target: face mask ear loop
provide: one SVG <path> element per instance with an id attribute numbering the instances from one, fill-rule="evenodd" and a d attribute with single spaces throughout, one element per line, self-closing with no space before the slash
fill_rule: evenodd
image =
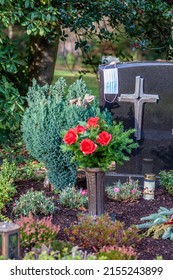
<path id="1" fill-rule="evenodd" d="M 115 94 L 115 98 L 114 96 L 113 100 L 110 101 L 106 99 L 106 95 L 104 91 L 104 101 L 110 104 L 114 102 L 116 99 L 118 95 L 119 94 Z M 105 68 L 109 66 L 113 63 L 109 63 L 111 64 L 105 65 L 104 69 L 107 69 Z M 116 69 L 116 63 L 114 64 L 115 66 Z"/>

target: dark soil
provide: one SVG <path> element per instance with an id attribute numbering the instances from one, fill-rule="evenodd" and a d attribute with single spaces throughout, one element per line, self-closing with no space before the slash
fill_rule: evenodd
<path id="1" fill-rule="evenodd" d="M 124 223 L 126 227 L 127 227 L 133 224 L 137 224 L 141 223 L 140 218 L 156 212 L 157 212 L 160 206 L 165 207 L 169 209 L 173 207 L 173 197 L 163 188 L 157 187 L 155 191 L 155 199 L 149 201 L 145 200 L 141 197 L 139 201 L 135 202 L 117 202 L 113 200 L 106 199 L 105 206 L 105 212 L 109 213 L 112 216 L 116 216 L 116 219 Z M 44 190 L 47 196 L 54 196 L 54 201 L 57 207 L 56 213 L 53 216 L 53 223 L 61 226 L 61 228 L 57 239 L 67 241 L 67 237 L 64 232 L 64 228 L 69 227 L 75 222 L 77 222 L 77 216 L 80 210 L 75 209 L 71 210 L 72 209 L 65 208 L 58 204 L 58 195 L 56 195 L 48 188 L 43 188 L 43 181 L 38 182 L 29 180 L 26 181 L 21 181 L 17 183 L 17 194 L 14 199 L 5 210 L 4 214 L 11 218 L 13 221 L 14 217 L 12 211 L 13 205 L 15 200 L 21 195 L 27 192 L 28 189 L 32 188 L 35 190 Z M 166 260 L 173 260 L 173 242 L 168 239 L 165 240 L 161 239 L 154 239 L 150 237 L 143 237 L 135 246 L 135 248 L 138 253 L 138 259 L 145 260 L 152 260 L 157 258 L 157 256 L 162 256 Z M 78 179 L 76 185 L 78 187 L 86 188 L 86 182 L 84 173 L 79 174 Z"/>

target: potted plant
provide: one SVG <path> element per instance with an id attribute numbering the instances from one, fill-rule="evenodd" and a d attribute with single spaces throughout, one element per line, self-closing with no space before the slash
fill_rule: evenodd
<path id="1" fill-rule="evenodd" d="M 76 161 L 79 167 L 84 168 L 86 173 L 88 194 L 89 213 L 92 215 L 99 215 L 103 214 L 104 210 L 104 176 L 106 171 L 108 167 L 113 161 L 117 164 L 121 164 L 130 158 L 126 155 L 131 153 L 132 149 L 137 147 L 137 145 L 130 136 L 134 131 L 134 129 L 130 129 L 125 132 L 122 123 L 115 123 L 109 124 L 99 116 L 96 117 L 91 117 L 85 122 L 81 122 L 75 127 L 71 128 L 67 131 L 62 131 L 63 140 L 64 144 L 61 145 L 61 149 L 65 152 L 67 151 L 71 151 L 73 155 L 72 161 Z"/>

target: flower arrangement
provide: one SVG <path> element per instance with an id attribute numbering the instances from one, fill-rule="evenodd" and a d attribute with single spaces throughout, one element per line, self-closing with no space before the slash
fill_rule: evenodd
<path id="1" fill-rule="evenodd" d="M 65 152 L 70 150 L 74 155 L 71 161 L 76 161 L 81 168 L 87 168 L 85 167 L 93 168 L 100 167 L 104 172 L 113 161 L 121 165 L 124 161 L 129 159 L 126 153 L 131 153 L 132 149 L 137 147 L 137 145 L 130 136 L 135 130 L 131 129 L 124 131 L 123 125 L 120 123 L 113 123 L 111 126 L 99 117 L 91 117 L 85 122 L 81 122 L 75 127 L 71 128 L 67 131 L 62 131 L 63 140 L 64 144 L 61 145 L 61 149 Z"/>

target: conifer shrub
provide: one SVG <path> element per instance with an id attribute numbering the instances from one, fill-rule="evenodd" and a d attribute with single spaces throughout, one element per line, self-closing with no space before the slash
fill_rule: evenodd
<path id="1" fill-rule="evenodd" d="M 68 186 L 74 185 L 76 178 L 77 167 L 75 163 L 70 162 L 72 155 L 70 152 L 64 154 L 59 147 L 62 143 L 61 131 L 69 129 L 77 124 L 79 120 L 86 121 L 89 117 L 99 115 L 100 113 L 98 102 L 95 100 L 90 103 L 84 102 L 86 94 L 91 94 L 83 80 L 76 80 L 68 89 L 64 78 L 59 78 L 54 85 L 47 85 L 40 87 L 34 80 L 32 87 L 29 88 L 27 99 L 28 101 L 28 107 L 24 114 L 22 126 L 23 136 L 27 149 L 32 156 L 37 160 L 44 163 L 48 171 L 48 177 L 50 182 L 58 189 L 62 189 Z M 102 117 L 111 123 L 111 115 L 106 111 L 102 113 Z M 74 99 L 74 103 L 70 101 Z"/>
<path id="2" fill-rule="evenodd" d="M 173 208 L 169 209 L 166 208 L 161 206 L 158 210 L 158 212 L 157 213 L 153 213 L 148 216 L 143 217 L 139 220 L 144 221 L 144 223 L 137 225 L 137 228 L 141 230 L 145 230 L 145 235 L 147 236 L 151 236 L 155 239 L 161 238 L 164 239 L 171 239 L 169 240 L 173 241 Z"/>

